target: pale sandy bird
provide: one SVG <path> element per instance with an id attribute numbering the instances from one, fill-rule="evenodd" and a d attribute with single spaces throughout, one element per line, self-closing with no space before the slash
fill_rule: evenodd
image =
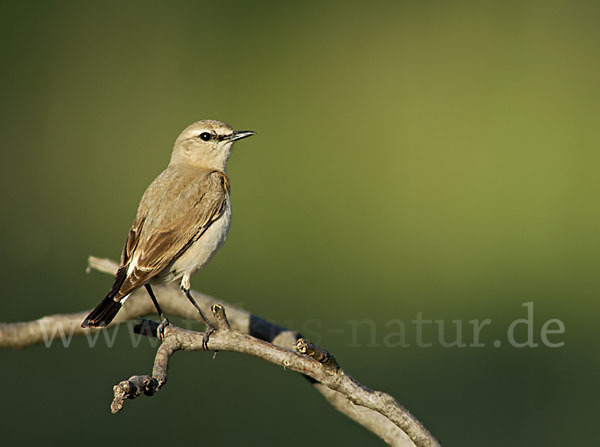
<path id="1" fill-rule="evenodd" d="M 153 283 L 181 280 L 181 289 L 207 322 L 203 313 L 190 294 L 190 278 L 193 273 L 204 266 L 226 238 L 230 225 L 231 213 L 229 181 L 226 172 L 226 166 L 234 141 L 256 134 L 251 131 L 233 131 L 229 125 L 218 121 L 206 120 L 197 122 L 187 127 L 176 140 L 169 165 L 148 187 L 141 200 L 122 253 L 119 267 L 112 287 L 106 296 L 82 323 L 82 327 L 104 327 L 112 321 L 129 295 L 139 287 L 144 285 L 162 320 L 166 321 L 151 287 Z"/>

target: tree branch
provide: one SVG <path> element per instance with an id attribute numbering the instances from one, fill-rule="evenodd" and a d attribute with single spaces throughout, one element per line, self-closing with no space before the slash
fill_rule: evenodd
<path id="1" fill-rule="evenodd" d="M 413 415 L 388 394 L 366 388 L 340 368 L 336 360 L 330 353 L 302 338 L 299 333 L 283 328 L 229 304 L 218 304 L 214 298 L 194 291 L 195 299 L 217 329 L 208 339 L 208 349 L 216 351 L 233 351 L 251 355 L 305 375 L 317 390 L 338 410 L 371 431 L 392 446 L 434 447 L 441 445 Z M 125 400 L 135 398 L 142 394 L 151 395 L 158 391 L 166 382 L 168 361 L 171 355 L 178 350 L 195 351 L 201 350 L 204 333 L 181 328 L 171 324 L 164 329 L 161 344 L 156 354 L 152 375 L 134 376 L 115 385 L 111 411 L 115 413 L 122 410 Z M 21 348 L 44 341 L 48 333 L 55 334 L 61 332 L 74 335 L 82 335 L 90 331 L 79 326 L 86 315 L 86 311 L 78 313 L 48 316 L 31 322 L 13 323 L 0 323 L 0 347 Z M 157 286 L 156 290 L 165 314 L 178 316 L 188 319 L 199 320 L 199 316 L 179 289 L 171 286 Z M 154 312 L 152 302 L 147 299 L 143 290 L 137 290 L 126 302 L 111 326 Z M 110 260 L 89 257 L 89 267 L 110 274 L 116 273 L 117 265 Z M 145 320 L 143 327 L 137 327 L 136 331 L 147 334 L 156 333 L 156 323 Z"/>

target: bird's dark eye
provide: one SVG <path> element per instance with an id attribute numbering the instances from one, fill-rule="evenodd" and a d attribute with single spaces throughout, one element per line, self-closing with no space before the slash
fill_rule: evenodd
<path id="1" fill-rule="evenodd" d="M 204 141 L 209 141 L 212 137 L 212 135 L 208 132 L 204 132 L 199 135 L 199 137 Z"/>

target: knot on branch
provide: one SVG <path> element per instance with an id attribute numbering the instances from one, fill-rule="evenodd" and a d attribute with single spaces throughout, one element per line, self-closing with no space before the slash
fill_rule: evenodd
<path id="1" fill-rule="evenodd" d="M 114 397 L 111 406 L 111 411 L 114 415 L 122 410 L 126 399 L 134 399 L 142 394 L 149 396 L 151 396 L 165 383 L 147 375 L 131 376 L 129 379 L 121 382 L 113 387 Z"/>
<path id="2" fill-rule="evenodd" d="M 322 364 L 329 372 L 336 373 L 338 372 L 340 368 L 334 356 L 326 350 L 318 346 L 303 338 L 299 338 L 296 343 L 296 350 L 301 353 L 309 356 L 313 358 Z"/>

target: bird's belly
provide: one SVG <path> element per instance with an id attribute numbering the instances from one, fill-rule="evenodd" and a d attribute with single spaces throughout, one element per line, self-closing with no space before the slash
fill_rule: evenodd
<path id="1" fill-rule="evenodd" d="M 170 268 L 165 269 L 167 274 L 165 279 L 169 282 L 185 276 L 189 276 L 205 265 L 220 246 L 224 243 L 229 229 L 231 218 L 231 208 L 228 202 L 228 206 L 222 216 L 210 226 L 198 240 L 193 243 L 171 264 Z"/>

